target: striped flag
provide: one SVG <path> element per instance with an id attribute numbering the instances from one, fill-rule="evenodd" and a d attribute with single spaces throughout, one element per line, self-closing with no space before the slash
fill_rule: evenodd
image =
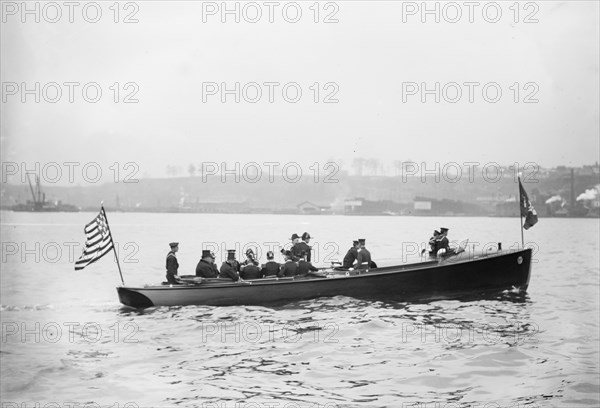
<path id="1" fill-rule="evenodd" d="M 113 249 L 113 243 L 111 234 L 108 225 L 104 209 L 102 206 L 100 213 L 89 223 L 85 227 L 86 241 L 84 250 L 81 256 L 75 263 L 75 270 L 80 270 L 84 268 L 88 265 L 98 260 L 112 249 Z"/>

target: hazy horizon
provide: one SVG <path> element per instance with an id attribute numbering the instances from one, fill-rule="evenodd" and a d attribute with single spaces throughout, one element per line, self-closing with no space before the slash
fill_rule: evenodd
<path id="1" fill-rule="evenodd" d="M 266 6 L 259 22 L 251 23 L 253 9 L 239 2 L 241 21 L 210 8 L 217 2 L 139 2 L 117 14 L 103 2 L 102 17 L 96 24 L 83 20 L 81 8 L 74 11 L 72 24 L 64 6 L 61 21 L 50 23 L 56 11 L 40 9 L 40 23 L 3 3 L 2 46 L 2 161 L 29 162 L 99 162 L 105 170 L 112 163 L 138 163 L 140 176 L 161 177 L 167 165 L 226 161 L 243 163 L 276 161 L 326 164 L 332 158 L 343 159 L 348 167 L 356 157 L 375 158 L 388 164 L 396 160 L 447 162 L 543 163 L 544 167 L 591 165 L 599 160 L 598 2 L 535 2 L 537 9 L 522 4 L 518 15 L 503 2 L 499 22 L 491 23 L 492 9 L 484 19 L 481 6 L 475 10 L 471 24 L 465 7 L 461 20 L 451 24 L 452 11 L 439 2 L 441 22 L 408 8 L 413 2 L 321 2 L 318 16 L 308 3 L 301 3 L 302 18 L 294 24 L 282 17 L 283 2 L 269 21 Z M 96 104 L 82 99 L 82 87 L 95 82 L 103 94 Z M 231 91 L 239 83 L 237 95 L 221 92 L 221 82 Z M 281 90 L 285 84 L 292 84 L 285 100 Z M 73 82 L 73 103 L 69 103 L 69 82 Z M 297 88 L 303 93 L 299 101 L 292 103 Z M 497 102 L 491 102 L 497 89 L 503 94 Z M 435 95 L 426 93 L 440 83 Z M 93 99 L 95 84 L 87 94 Z M 481 91 L 488 83 L 487 97 Z M 468 102 L 472 85 L 473 102 Z"/>

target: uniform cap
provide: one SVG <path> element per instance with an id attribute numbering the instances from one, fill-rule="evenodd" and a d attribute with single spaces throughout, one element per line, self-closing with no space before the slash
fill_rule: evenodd
<path id="1" fill-rule="evenodd" d="M 203 250 L 202 253 L 202 258 L 210 257 L 214 259 L 215 259 L 215 256 L 213 252 L 209 250 Z"/>
<path id="2" fill-rule="evenodd" d="M 444 227 L 440 228 L 440 232 L 443 233 L 447 232 L 450 230 L 447 228 L 442 228 Z"/>
<path id="3" fill-rule="evenodd" d="M 235 260 L 235 254 L 236 250 L 227 250 L 228 254 L 227 259 L 230 260 Z"/>
<path id="4" fill-rule="evenodd" d="M 355 245 L 359 244 L 359 241 L 357 240 L 353 240 L 353 245 Z"/>
<path id="5" fill-rule="evenodd" d="M 359 239 L 359 243 L 361 244 L 365 244 L 366 240 L 364 239 Z"/>
<path id="6" fill-rule="evenodd" d="M 180 244 L 177 242 L 172 242 L 168 244 L 170 245 L 169 246 L 172 248 L 176 247 Z"/>

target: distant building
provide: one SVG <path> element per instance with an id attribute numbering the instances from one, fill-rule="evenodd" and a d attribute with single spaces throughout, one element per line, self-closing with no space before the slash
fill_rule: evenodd
<path id="1" fill-rule="evenodd" d="M 220 200 L 208 200 L 202 201 L 198 200 L 179 207 L 179 212 L 208 213 L 244 213 L 249 212 L 250 207 L 248 201 Z"/>
<path id="2" fill-rule="evenodd" d="M 298 210 L 298 213 L 303 214 L 318 214 L 329 213 L 330 211 L 330 206 L 321 206 L 308 201 L 304 201 L 296 206 Z"/>
<path id="3" fill-rule="evenodd" d="M 354 198 L 352 199 L 348 199 L 344 201 L 344 214 L 349 215 L 391 215 L 399 213 L 402 209 L 402 204 L 388 200 L 375 201 L 367 200 L 363 198 Z"/>
<path id="4" fill-rule="evenodd" d="M 414 201 L 413 206 L 414 210 L 417 211 L 429 211 L 429 213 L 432 209 L 432 202 L 430 201 Z"/>
<path id="5" fill-rule="evenodd" d="M 445 215 L 449 216 L 458 215 L 481 215 L 486 213 L 485 209 L 478 205 L 459 201 L 444 199 L 437 199 L 421 197 L 415 197 L 413 204 L 413 215 Z"/>

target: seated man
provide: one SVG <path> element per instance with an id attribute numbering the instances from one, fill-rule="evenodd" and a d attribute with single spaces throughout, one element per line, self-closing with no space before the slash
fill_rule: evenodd
<path id="1" fill-rule="evenodd" d="M 437 240 L 436 241 L 437 252 L 439 253 L 439 251 L 444 250 L 443 254 L 441 255 L 446 256 L 447 256 L 455 254 L 455 250 L 449 246 L 449 241 L 447 237 L 449 229 L 445 228 L 440 228 L 440 233 Z"/>
<path id="2" fill-rule="evenodd" d="M 303 250 L 302 254 L 302 258 L 299 260 L 298 265 L 297 274 L 302 276 L 306 276 L 311 271 L 315 271 L 313 272 L 319 271 L 319 269 L 315 267 L 306 259 L 307 257 L 305 252 Z"/>
<path id="3" fill-rule="evenodd" d="M 228 257 L 226 261 L 222 265 L 220 269 L 219 278 L 230 279 L 237 282 L 240 278 L 239 273 L 239 264 L 235 258 L 235 250 L 228 250 Z"/>
<path id="4" fill-rule="evenodd" d="M 261 277 L 276 277 L 280 270 L 281 265 L 274 261 L 274 253 L 271 251 L 267 251 L 267 263 L 262 266 L 261 273 Z"/>
<path id="5" fill-rule="evenodd" d="M 218 278 L 219 272 L 214 262 L 216 256 L 211 251 L 207 250 L 202 250 L 202 258 L 197 265 L 196 270 L 196 276 L 207 278 Z"/>
<path id="6" fill-rule="evenodd" d="M 358 240 L 353 240 L 353 245 L 348 251 L 343 259 L 342 268 L 344 268 L 348 269 L 352 267 L 357 258 L 358 254 L 359 242 Z"/>
<path id="7" fill-rule="evenodd" d="M 258 279 L 262 277 L 260 268 L 258 266 L 258 262 L 254 258 L 254 253 L 251 249 L 247 249 L 246 254 L 247 260 L 241 265 L 240 276 L 243 279 Z"/>
<path id="8" fill-rule="evenodd" d="M 293 256 L 292 252 L 288 250 L 289 251 L 285 251 L 285 263 L 282 265 L 278 274 L 279 277 L 288 277 L 297 275 L 297 271 L 298 265 L 297 263 L 293 261 Z"/>
<path id="9" fill-rule="evenodd" d="M 438 251 L 438 245 L 437 241 L 440 235 L 440 231 L 434 230 L 433 235 L 430 239 L 428 243 L 430 247 L 429 255 L 432 256 L 436 256 Z"/>

